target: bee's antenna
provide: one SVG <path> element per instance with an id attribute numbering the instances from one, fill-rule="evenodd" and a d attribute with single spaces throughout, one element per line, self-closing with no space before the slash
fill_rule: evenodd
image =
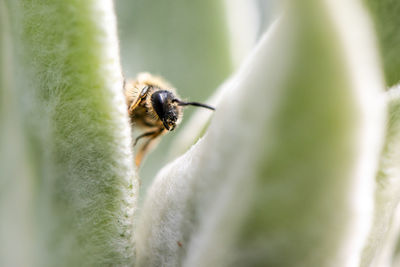
<path id="1" fill-rule="evenodd" d="M 201 107 L 206 108 L 211 110 L 215 110 L 215 108 L 211 106 L 204 104 L 196 102 L 184 102 L 178 99 L 173 99 L 173 102 L 177 102 L 179 106 L 185 106 L 189 105 Z"/>

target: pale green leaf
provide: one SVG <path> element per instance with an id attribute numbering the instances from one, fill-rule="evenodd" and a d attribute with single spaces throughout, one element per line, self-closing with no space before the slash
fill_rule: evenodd
<path id="1" fill-rule="evenodd" d="M 207 134 L 185 154 L 161 170 L 149 192 L 137 230 L 137 266 L 144 266 L 357 266 L 372 220 L 374 179 L 383 135 L 384 118 L 383 85 L 372 32 L 367 16 L 357 1 L 293 1 L 286 9 L 282 18 L 261 41 L 252 55 L 233 78 L 233 83 L 220 102 Z"/>
<path id="2" fill-rule="evenodd" d="M 387 101 L 389 106 L 388 111 L 388 119 L 386 137 L 385 143 L 380 160 L 379 169 L 376 179 L 375 206 L 375 211 L 373 224 L 363 256 L 361 266 L 391 266 L 392 259 L 398 237 L 399 237 L 400 217 L 399 203 L 400 201 L 400 182 L 399 178 L 400 172 L 400 142 L 399 138 L 400 128 L 400 92 L 399 88 L 393 88 L 387 92 Z"/>

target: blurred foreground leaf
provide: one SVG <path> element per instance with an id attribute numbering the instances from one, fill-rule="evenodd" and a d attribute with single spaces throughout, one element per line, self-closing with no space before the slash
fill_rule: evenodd
<path id="1" fill-rule="evenodd" d="M 379 171 L 376 180 L 375 205 L 375 211 L 373 225 L 366 247 L 364 251 L 361 266 L 392 266 L 392 260 L 397 242 L 398 242 L 400 226 L 400 212 L 399 208 L 400 196 L 400 138 L 400 92 L 399 88 L 394 88 L 387 92 L 387 100 L 389 105 L 388 114 L 388 121 L 385 144 L 380 161 Z"/>
<path id="2" fill-rule="evenodd" d="M 133 167 L 130 132 L 122 90 L 122 80 L 113 4 L 111 0 L 34 1 L 24 0 L 18 1 L 6 0 L 9 15 L 13 54 L 12 71 L 15 85 L 6 89 L 10 92 L 14 89 L 15 105 L 7 106 L 9 114 L 20 120 L 22 125 L 7 124 L 21 128 L 22 136 L 6 140 L 10 148 L 1 150 L 1 158 L 7 158 L 16 154 L 13 150 L 21 145 L 18 141 L 22 141 L 23 149 L 18 150 L 23 164 L 26 157 L 27 165 L 8 166 L 9 172 L 1 173 L 10 183 L 10 190 L 25 184 L 25 189 L 18 189 L 18 201 L 12 202 L 13 209 L 30 210 L 22 219 L 27 220 L 33 237 L 19 240 L 19 236 L 12 237 L 16 242 L 9 246 L 16 251 L 11 257 L 25 257 L 18 252 L 22 243 L 34 257 L 28 266 L 88 266 L 132 264 L 134 256 L 133 222 L 137 193 L 137 182 Z M 1 227 L 13 229 L 12 223 L 20 220 L 18 212 L 0 215 L 9 218 Z M 12 197 L 0 201 L 12 201 Z M 28 229 L 19 229 L 23 233 Z M 14 137 L 8 133 L 7 138 Z"/>

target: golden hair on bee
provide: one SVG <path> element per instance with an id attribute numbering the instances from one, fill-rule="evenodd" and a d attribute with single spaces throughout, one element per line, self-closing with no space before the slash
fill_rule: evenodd
<path id="1" fill-rule="evenodd" d="M 208 105 L 196 102 L 188 102 L 182 101 L 176 93 L 175 89 L 167 82 L 160 77 L 154 76 L 148 73 L 140 73 L 135 80 L 124 81 L 124 92 L 128 108 L 128 112 L 132 123 L 143 130 L 143 134 L 139 135 L 134 142 L 134 147 L 142 137 L 147 139 L 136 154 L 135 163 L 138 167 L 147 152 L 148 152 L 157 139 L 166 133 L 175 129 L 180 124 L 183 114 L 183 107 L 189 105 L 206 108 L 212 110 L 216 109 Z"/>

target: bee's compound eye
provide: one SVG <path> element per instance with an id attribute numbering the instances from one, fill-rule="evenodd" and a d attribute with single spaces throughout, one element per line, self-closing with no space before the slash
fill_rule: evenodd
<path id="1" fill-rule="evenodd" d="M 173 94 L 165 90 L 161 90 L 156 92 L 152 94 L 151 99 L 152 105 L 158 116 L 161 120 L 165 120 L 165 118 L 169 115 L 171 111 L 170 112 L 171 107 L 169 105 L 169 101 L 167 101 L 173 98 Z"/>
<path id="2" fill-rule="evenodd" d="M 165 105 L 167 99 L 167 95 L 166 93 L 162 91 L 158 91 L 153 94 L 151 98 L 152 105 L 154 109 L 160 118 L 162 118 L 166 112 Z"/>

